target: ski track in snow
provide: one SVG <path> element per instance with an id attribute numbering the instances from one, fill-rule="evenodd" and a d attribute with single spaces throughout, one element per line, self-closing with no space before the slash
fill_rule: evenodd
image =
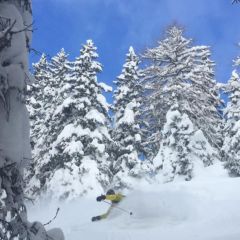
<path id="1" fill-rule="evenodd" d="M 53 217 L 58 206 L 62 209 L 56 219 L 48 228 L 61 227 L 67 240 L 129 240 L 157 239 L 172 240 L 240 240 L 240 194 L 238 190 L 240 186 L 240 178 L 218 177 L 207 179 L 198 179 L 187 182 L 180 182 L 156 185 L 129 193 L 126 199 L 118 206 L 134 213 L 131 216 L 118 209 L 112 212 L 108 219 L 92 223 L 90 218 L 103 213 L 109 208 L 108 204 L 96 202 L 94 197 L 82 198 L 74 201 L 62 203 L 47 202 L 45 201 L 28 206 L 30 221 L 39 220 L 44 223 Z"/>

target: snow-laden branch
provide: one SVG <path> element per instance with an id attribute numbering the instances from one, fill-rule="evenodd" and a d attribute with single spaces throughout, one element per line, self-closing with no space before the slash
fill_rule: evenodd
<path id="1" fill-rule="evenodd" d="M 13 33 L 12 30 L 16 22 L 16 19 L 12 24 L 8 24 L 10 25 L 4 29 L 5 30 L 0 31 L 0 52 L 6 47 L 10 46 L 11 41 L 11 37 Z M 2 18 L 1 16 L 0 19 Z"/>

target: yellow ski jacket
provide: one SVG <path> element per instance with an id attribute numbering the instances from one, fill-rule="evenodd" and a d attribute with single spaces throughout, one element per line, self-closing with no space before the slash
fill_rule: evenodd
<path id="1" fill-rule="evenodd" d="M 113 202 L 113 203 L 117 203 L 121 201 L 125 196 L 119 193 L 111 195 L 106 195 L 106 200 L 109 200 Z"/>
<path id="2" fill-rule="evenodd" d="M 112 202 L 112 204 L 108 210 L 105 214 L 100 215 L 100 218 L 103 219 L 107 218 L 110 213 L 114 207 L 114 205 L 120 202 L 125 196 L 119 193 L 118 194 L 108 195 L 106 195 L 106 200 L 108 200 Z"/>

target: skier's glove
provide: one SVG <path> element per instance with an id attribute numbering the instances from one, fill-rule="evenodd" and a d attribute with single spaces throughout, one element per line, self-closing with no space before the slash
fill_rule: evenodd
<path id="1" fill-rule="evenodd" d="M 100 195 L 102 196 L 98 196 L 96 199 L 97 201 L 101 201 L 106 199 L 106 196 L 104 195 Z"/>
<path id="2" fill-rule="evenodd" d="M 101 216 L 95 216 L 97 217 L 92 217 L 91 221 L 92 219 L 93 223 L 94 221 L 98 221 L 101 220 Z"/>

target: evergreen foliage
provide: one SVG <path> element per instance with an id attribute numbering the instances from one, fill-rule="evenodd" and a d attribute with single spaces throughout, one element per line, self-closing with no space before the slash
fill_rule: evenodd
<path id="1" fill-rule="evenodd" d="M 150 139 L 154 137 L 153 142 L 159 141 L 160 145 L 160 149 L 157 155 L 153 161 L 156 166 L 156 170 L 162 169 L 165 175 L 169 175 L 171 180 L 176 175 L 186 175 L 186 179 L 191 179 L 194 164 L 191 160 L 192 154 L 198 155 L 196 159 L 200 158 L 204 166 L 208 166 L 212 164 L 215 159 L 220 159 L 220 149 L 222 142 L 221 125 L 222 121 L 220 107 L 222 103 L 219 94 L 213 71 L 214 63 L 209 59 L 210 55 L 210 51 L 208 47 L 204 46 L 192 46 L 192 40 L 184 38 L 182 29 L 174 26 L 167 30 L 165 38 L 159 42 L 157 47 L 147 50 L 143 57 L 150 61 L 150 65 L 144 70 L 145 76 L 144 82 L 147 90 L 146 94 L 149 98 L 147 111 L 152 115 L 148 118 L 153 120 L 148 124 L 155 123 L 156 125 L 151 129 L 158 129 Z M 195 144 L 194 139 L 190 136 L 195 136 L 196 132 L 202 134 L 197 143 L 201 145 L 200 149 L 189 147 Z M 168 115 L 175 111 L 180 114 L 170 121 Z M 203 154 L 207 147 L 209 154 Z M 184 131 L 189 132 L 191 130 L 187 135 Z M 152 152 L 156 152 L 155 148 Z M 170 109 L 174 106 L 175 109 Z"/>
<path id="2" fill-rule="evenodd" d="M 149 90 L 149 109 L 152 109 L 153 118 L 157 124 L 153 129 L 158 129 L 161 143 L 161 132 L 166 122 L 166 115 L 172 105 L 177 104 L 179 112 L 188 116 L 195 128 L 201 130 L 213 148 L 219 149 L 222 143 L 221 126 L 221 113 L 220 109 L 221 103 L 213 71 L 214 63 L 209 59 L 210 55 L 209 47 L 203 46 L 192 46 L 192 40 L 184 38 L 182 29 L 175 26 L 168 28 L 166 33 L 166 37 L 158 43 L 158 46 L 152 49 L 148 49 L 143 56 L 150 61 L 150 65 L 145 70 L 145 84 Z M 208 165 L 212 162 L 210 161 Z"/>
<path id="3" fill-rule="evenodd" d="M 30 186 L 32 192 L 36 191 L 37 195 L 44 192 L 58 198 L 72 198 L 83 194 L 95 188 L 101 189 L 109 184 L 110 170 L 109 172 L 108 146 L 111 139 L 109 132 L 109 119 L 108 112 L 109 106 L 105 98 L 102 93 L 107 86 L 97 82 L 97 74 L 102 71 L 102 67 L 100 63 L 96 61 L 97 57 L 96 48 L 91 40 L 88 40 L 81 50 L 80 56 L 71 64 L 67 59 L 67 55 L 63 49 L 54 57 L 49 65 L 49 74 L 50 78 L 44 79 L 49 81 L 45 86 L 43 91 L 45 100 L 44 106 L 45 116 L 45 122 L 42 128 L 42 140 L 39 141 L 39 147 L 40 151 L 36 152 L 34 165 L 35 171 L 35 175 L 31 181 Z M 89 181 L 89 177 L 96 180 Z M 56 192 L 54 188 L 60 190 Z"/>
<path id="4" fill-rule="evenodd" d="M 162 139 L 159 151 L 156 157 L 153 161 L 155 168 L 157 172 L 160 170 L 164 177 L 164 181 L 170 181 L 174 180 L 177 176 L 184 176 L 185 180 L 191 180 L 194 176 L 194 164 L 205 166 L 204 167 L 208 166 L 212 164 L 213 158 L 216 153 L 210 145 L 204 135 L 202 131 L 196 128 L 186 113 L 181 113 L 177 104 L 173 105 L 167 113 L 166 118 L 166 122 L 162 131 Z"/>
<path id="5" fill-rule="evenodd" d="M 139 59 L 131 46 L 127 55 L 125 64 L 123 66 L 122 73 L 118 77 L 116 82 L 117 88 L 114 94 L 114 114 L 115 112 L 114 121 L 114 127 L 112 136 L 117 146 L 114 154 L 113 171 L 115 188 L 129 187 L 130 183 L 129 177 L 140 177 L 142 173 L 141 170 L 142 163 L 139 158 L 143 150 L 142 140 L 143 134 L 140 127 L 141 124 L 139 118 L 141 102 L 140 97 L 143 91 L 139 81 L 142 75 L 139 69 Z"/>
<path id="6" fill-rule="evenodd" d="M 226 108 L 224 113 L 226 121 L 224 131 L 224 142 L 222 150 L 223 150 L 223 158 L 226 162 L 226 166 L 230 174 L 236 176 L 240 176 L 240 150 L 239 146 L 240 138 L 240 78 L 236 70 L 234 70 L 230 79 L 225 86 L 225 91 L 228 95 L 229 100 Z"/>
<path id="7" fill-rule="evenodd" d="M 80 54 L 73 62 L 69 62 L 68 57 L 63 48 L 48 64 L 45 54 L 34 67 L 36 82 L 31 86 L 29 104 L 32 130 L 31 137 L 34 161 L 29 169 L 27 178 L 29 194 L 37 194 L 46 193 L 56 198 L 69 199 L 81 196 L 94 190 L 99 192 L 103 191 L 111 186 L 117 189 L 131 188 L 134 182 L 152 175 L 154 171 L 157 176 L 163 175 L 165 181 L 171 181 L 179 177 L 189 181 L 194 177 L 197 167 L 213 165 L 214 161 L 220 159 L 220 148 L 224 154 L 226 166 L 232 174 L 239 175 L 238 147 L 238 113 L 239 77 L 235 70 L 231 80 L 224 90 L 230 95 L 230 101 L 225 113 L 227 121 L 225 129 L 225 141 L 222 149 L 222 102 L 219 95 L 219 89 L 214 78 L 214 63 L 210 59 L 210 49 L 206 46 L 193 46 L 192 40 L 184 37 L 182 29 L 176 26 L 172 26 L 167 30 L 164 38 L 158 42 L 158 47 L 147 49 L 143 56 L 148 64 L 144 71 L 139 70 L 140 61 L 131 46 L 120 74 L 115 82 L 117 87 L 114 93 L 113 122 L 111 123 L 108 113 L 110 107 L 103 93 L 112 89 L 105 84 L 98 82 L 98 76 L 102 71 L 102 65 L 97 61 L 98 57 L 97 50 L 92 40 L 88 40 L 82 47 Z"/>

